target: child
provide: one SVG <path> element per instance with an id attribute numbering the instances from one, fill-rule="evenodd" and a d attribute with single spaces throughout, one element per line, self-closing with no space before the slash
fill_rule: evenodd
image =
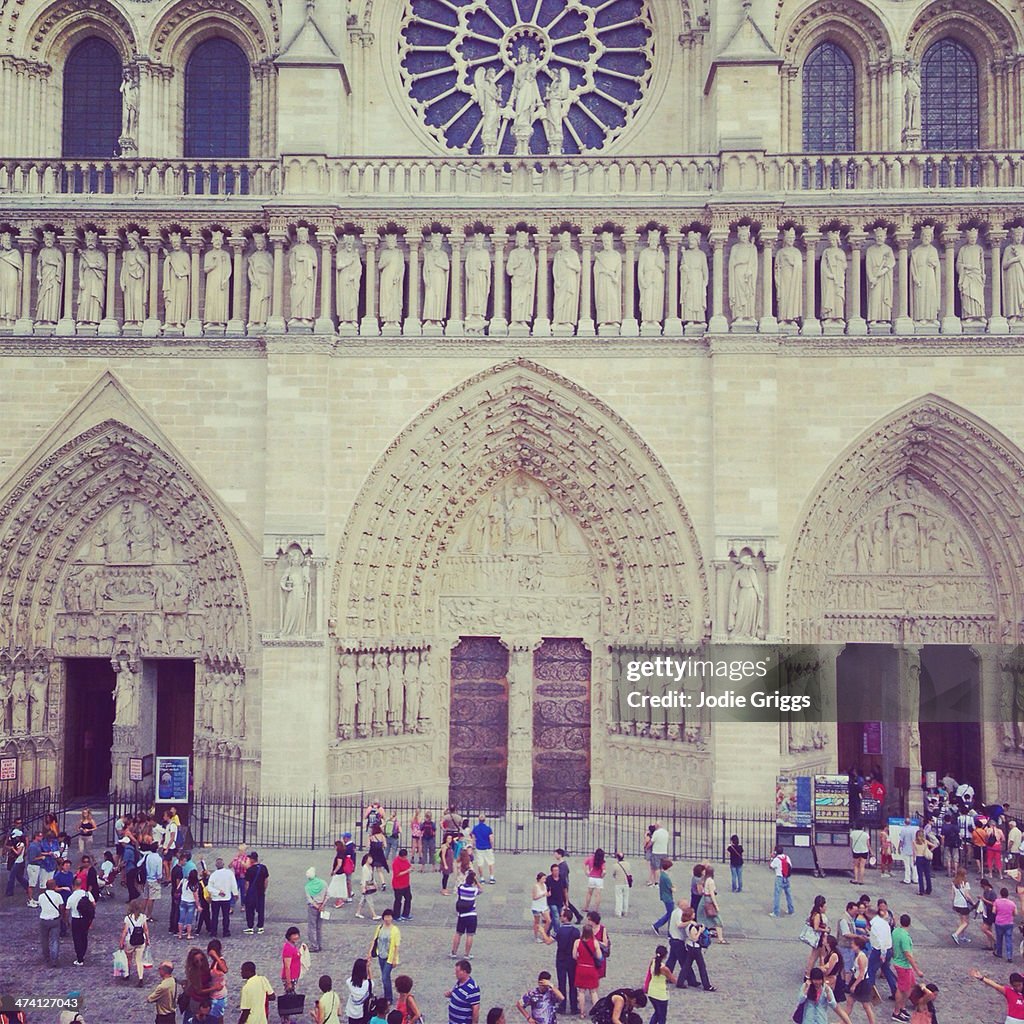
<path id="1" fill-rule="evenodd" d="M 880 877 L 892 877 L 893 855 L 893 848 L 888 829 L 883 828 L 880 833 L 880 858 L 879 863 Z"/>
<path id="2" fill-rule="evenodd" d="M 387 1020 L 390 1008 L 390 1003 L 385 997 L 379 997 L 374 1002 L 374 1008 L 373 1015 L 370 1019 L 369 1024 L 387 1024 Z"/>

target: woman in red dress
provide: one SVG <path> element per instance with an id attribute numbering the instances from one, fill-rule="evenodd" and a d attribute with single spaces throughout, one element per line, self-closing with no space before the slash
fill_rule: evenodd
<path id="1" fill-rule="evenodd" d="M 587 1018 L 586 1001 L 589 993 L 591 1010 L 597 1001 L 597 995 L 604 958 L 600 945 L 595 939 L 593 924 L 589 921 L 583 925 L 580 939 L 576 940 L 573 946 L 573 957 L 576 962 L 575 975 L 575 982 L 579 995 L 579 1003 L 580 1019 Z"/>

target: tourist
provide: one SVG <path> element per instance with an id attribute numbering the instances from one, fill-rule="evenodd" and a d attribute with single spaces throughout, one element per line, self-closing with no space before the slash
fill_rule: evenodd
<path id="1" fill-rule="evenodd" d="M 52 878 L 56 885 L 56 890 L 61 899 L 62 903 L 66 904 L 71 895 L 75 882 L 75 876 L 72 870 L 70 860 L 63 859 L 58 862 L 58 867 Z M 63 939 L 67 934 L 67 924 L 66 917 L 61 920 L 60 934 Z"/>
<path id="2" fill-rule="evenodd" d="M 593 903 L 593 909 L 599 909 L 603 892 L 605 872 L 605 851 L 598 847 L 591 856 L 585 859 L 584 864 L 587 880 L 587 891 L 583 908 L 584 912 L 588 911 Z"/>
<path id="3" fill-rule="evenodd" d="M 981 925 L 981 930 L 983 934 L 991 943 L 990 949 L 994 949 L 995 939 L 994 927 L 995 919 L 995 905 L 996 893 L 990 881 L 986 878 L 982 878 L 980 883 L 981 887 L 980 899 L 982 920 Z"/>
<path id="4" fill-rule="evenodd" d="M 670 836 L 668 832 L 662 825 L 660 821 L 655 821 L 649 836 L 649 852 L 650 878 L 647 886 L 653 886 L 658 884 L 658 877 L 661 861 L 669 857 L 669 850 Z"/>
<path id="5" fill-rule="evenodd" d="M 894 860 L 894 849 L 888 829 L 883 827 L 879 833 L 879 876 L 888 878 L 892 876 L 892 871 Z"/>
<path id="6" fill-rule="evenodd" d="M 870 840 L 870 835 L 862 824 L 858 823 L 850 830 L 849 837 L 852 859 L 852 884 L 863 885 L 865 868 L 871 853 Z"/>
<path id="7" fill-rule="evenodd" d="M 345 850 L 346 858 L 343 865 L 343 869 L 345 874 L 345 881 L 347 892 L 347 902 L 354 902 L 354 892 L 352 880 L 352 875 L 355 874 L 358 857 L 356 845 L 350 832 L 346 832 L 341 836 L 345 843 Z"/>
<path id="8" fill-rule="evenodd" d="M 724 936 L 724 928 L 720 912 L 720 907 L 714 875 L 714 866 L 705 864 L 703 878 L 703 901 L 701 908 L 704 918 L 704 922 L 709 929 L 713 929 L 716 935 L 718 944 L 729 944 Z"/>
<path id="9" fill-rule="evenodd" d="M 838 1004 L 844 1003 L 847 995 L 845 975 L 842 958 L 840 954 L 836 937 L 832 935 L 826 935 L 818 952 L 818 965 L 822 971 L 826 982 L 832 990 Z M 845 1010 L 837 1009 L 837 1013 L 845 1017 Z M 807 978 L 811 978 L 814 968 L 807 972 Z"/>
<path id="10" fill-rule="evenodd" d="M 300 947 L 300 929 L 293 926 L 286 930 L 281 951 L 281 977 L 285 993 L 294 992 L 296 982 L 302 972 L 302 955 Z"/>
<path id="11" fill-rule="evenodd" d="M 26 840 L 21 817 L 13 819 L 12 827 L 9 831 L 6 845 L 8 877 L 6 887 L 6 897 L 13 897 L 15 885 L 20 884 L 28 893 L 28 882 L 26 876 Z"/>
<path id="12" fill-rule="evenodd" d="M 192 939 L 192 934 L 196 913 L 196 906 L 200 884 L 197 870 L 192 870 L 182 884 L 180 891 L 180 903 L 178 927 L 178 938 Z"/>
<path id="13" fill-rule="evenodd" d="M 187 876 L 184 869 L 187 859 L 183 851 L 177 856 L 177 860 L 170 872 L 170 913 L 168 927 L 169 934 L 178 934 L 179 928 L 180 905 L 181 891 L 184 881 Z"/>
<path id="14" fill-rule="evenodd" d="M 396 1005 L 396 1010 L 402 1014 L 400 1024 L 416 1024 L 423 1019 L 415 999 L 412 997 L 413 979 L 405 974 L 394 977 L 394 987 L 398 994 Z"/>
<path id="15" fill-rule="evenodd" d="M 612 867 L 612 877 L 615 888 L 615 908 L 616 916 L 624 917 L 629 915 L 629 896 L 633 881 L 632 868 L 622 852 L 616 850 L 615 857 L 615 862 Z"/>
<path id="16" fill-rule="evenodd" d="M 57 966 L 59 958 L 59 947 L 65 910 L 63 902 L 57 890 L 56 881 L 49 879 L 40 893 L 37 905 L 39 909 L 39 928 L 43 960 L 53 966 Z"/>
<path id="17" fill-rule="evenodd" d="M 232 903 L 238 895 L 237 879 L 234 872 L 220 857 L 215 860 L 215 869 L 211 874 L 207 886 L 210 898 L 211 914 L 210 937 L 217 937 L 218 918 L 222 923 L 222 934 L 225 938 L 230 937 L 230 916 Z"/>
<path id="18" fill-rule="evenodd" d="M 193 948 L 188 951 L 186 959 L 184 992 L 189 1001 L 188 1013 L 195 1015 L 202 1003 L 210 1000 L 220 982 L 215 982 L 207 956 L 201 949 Z"/>
<path id="19" fill-rule="evenodd" d="M 690 905 L 696 914 L 700 906 L 704 896 L 703 885 L 703 881 L 705 869 L 705 865 L 701 864 L 695 864 L 693 868 L 690 883 Z"/>
<path id="20" fill-rule="evenodd" d="M 820 894 L 815 896 L 811 909 L 806 922 L 806 926 L 809 931 L 800 935 L 811 947 L 804 972 L 805 980 L 809 977 L 811 968 L 818 958 L 825 936 L 829 933 L 830 928 L 826 912 L 827 904 L 826 897 Z M 814 932 L 817 936 L 812 939 L 810 932 Z"/>
<path id="21" fill-rule="evenodd" d="M 559 865 L 560 873 L 560 877 L 564 880 L 567 903 L 578 925 L 582 920 L 582 914 L 578 908 L 572 904 L 571 896 L 570 866 L 567 859 L 566 851 L 560 848 L 555 850 L 555 862 Z"/>
<path id="22" fill-rule="evenodd" d="M 93 838 L 97 825 L 90 808 L 84 808 L 81 813 L 76 835 L 78 840 L 79 855 L 91 854 Z"/>
<path id="23" fill-rule="evenodd" d="M 176 1024 L 177 1017 L 175 997 L 177 985 L 173 975 L 174 969 L 173 964 L 169 961 L 163 961 L 158 967 L 159 982 L 153 990 L 146 997 L 148 1003 L 152 1004 L 156 1015 L 154 1024 Z"/>
<path id="24" fill-rule="evenodd" d="M 528 1024 L 557 1024 L 557 1005 L 565 999 L 564 995 L 556 986 L 552 985 L 550 971 L 541 971 L 538 976 L 537 985 L 526 993 L 517 1001 L 516 1006 Z"/>
<path id="25" fill-rule="evenodd" d="M 222 946 L 220 940 L 213 938 L 207 945 L 207 954 L 211 980 L 212 991 L 210 995 L 211 1003 L 211 1017 L 220 1020 L 226 1016 L 226 1009 L 228 992 L 226 978 L 228 971 L 227 963 L 222 954 Z"/>
<path id="26" fill-rule="evenodd" d="M 904 874 L 903 884 L 912 884 L 918 882 L 917 870 L 914 849 L 914 844 L 919 828 L 918 819 L 915 817 L 902 826 L 899 833 L 898 853 L 903 863 Z"/>
<path id="27" fill-rule="evenodd" d="M 270 876 L 268 869 L 260 862 L 258 853 L 254 851 L 248 854 L 249 865 L 245 873 L 245 890 L 246 934 L 263 934 L 265 921 L 266 894 L 269 886 Z"/>
<path id="28" fill-rule="evenodd" d="M 588 919 L 582 926 L 580 938 L 574 943 L 573 956 L 576 963 L 574 981 L 578 993 L 580 1018 L 586 1017 L 587 998 L 589 994 L 592 1010 L 596 1003 L 604 956 L 600 946 L 595 939 L 593 925 Z"/>
<path id="29" fill-rule="evenodd" d="M 702 934 L 706 929 L 695 920 L 695 914 L 692 907 L 683 906 L 681 913 L 682 932 L 684 936 L 684 945 L 685 959 L 679 977 L 678 987 L 696 987 L 697 981 L 693 968 L 696 966 L 700 976 L 700 982 L 705 991 L 717 991 L 710 983 L 703 953 Z"/>
<path id="30" fill-rule="evenodd" d="M 998 879 L 1002 878 L 1004 834 L 995 819 L 990 818 L 985 837 L 985 869 L 986 873 Z"/>
<path id="31" fill-rule="evenodd" d="M 961 841 L 959 828 L 951 813 L 945 813 L 940 831 L 942 847 L 943 863 L 948 877 L 953 878 L 959 866 L 959 857 Z"/>
<path id="32" fill-rule="evenodd" d="M 961 867 L 954 877 L 952 884 L 952 903 L 953 909 L 958 918 L 957 925 L 952 935 L 953 941 L 958 945 L 971 942 L 971 937 L 965 934 L 969 928 L 970 918 L 977 906 L 977 902 L 972 897 L 970 884 L 968 880 L 966 868 Z"/>
<path id="33" fill-rule="evenodd" d="M 548 892 L 544 872 L 538 872 L 531 893 L 531 907 L 534 939 L 536 943 L 550 943 L 554 941 L 548 933 L 550 929 L 550 912 L 548 908 L 547 896 Z"/>
<path id="34" fill-rule="evenodd" d="M 738 835 L 734 834 L 730 837 L 730 841 L 727 851 L 730 861 L 731 883 L 731 891 L 735 893 L 742 892 L 743 877 L 744 851 L 743 847 L 740 843 Z"/>
<path id="35" fill-rule="evenodd" d="M 455 986 L 443 994 L 448 1001 L 448 1024 L 478 1024 L 481 993 L 476 981 L 472 978 L 471 965 L 467 959 L 459 959 L 454 966 L 456 982 Z M 487 1021 L 491 1021 L 489 1012 Z"/>
<path id="36" fill-rule="evenodd" d="M 805 980 L 798 995 L 798 1004 L 793 1016 L 793 1021 L 799 1021 L 803 1024 L 828 1024 L 828 1013 L 829 1009 L 839 1012 L 836 998 L 833 991 L 825 981 L 825 976 L 822 968 L 814 967 L 809 974 L 809 979 Z"/>
<path id="37" fill-rule="evenodd" d="M 856 958 L 856 948 L 853 940 L 858 934 L 856 919 L 859 905 L 855 901 L 851 901 L 846 904 L 845 912 L 840 917 L 837 924 L 839 943 L 839 950 L 843 960 L 845 974 L 848 981 Z"/>
<path id="38" fill-rule="evenodd" d="M 869 1024 L 875 1024 L 875 1020 L 872 1005 L 874 990 L 868 977 L 868 957 L 865 951 L 866 941 L 861 935 L 853 935 L 850 941 L 854 956 L 849 980 L 845 1010 L 848 1017 L 852 1013 L 853 1005 L 856 1003 L 862 1006 L 868 1019 Z"/>
<path id="39" fill-rule="evenodd" d="M 1016 902 L 1010 898 L 1008 889 L 1004 887 L 999 890 L 999 897 L 994 900 L 994 924 L 995 934 L 994 955 L 998 957 L 1004 955 L 1007 962 L 1013 962 L 1013 929 L 1016 910 Z"/>
<path id="40" fill-rule="evenodd" d="M 37 891 L 41 892 L 46 887 L 46 880 L 43 874 L 43 866 L 45 855 L 42 845 L 43 835 L 42 831 L 36 831 L 27 845 L 25 857 L 27 877 L 27 884 L 28 906 L 34 908 L 40 906 L 33 896 Z"/>
<path id="41" fill-rule="evenodd" d="M 576 960 L 572 954 L 576 943 L 581 937 L 581 932 L 573 923 L 572 914 L 568 907 L 563 907 L 558 929 L 555 933 L 556 953 L 556 970 L 557 986 L 565 996 L 559 1006 L 559 1012 L 577 1015 L 579 1011 L 578 993 L 575 983 Z"/>
<path id="42" fill-rule="evenodd" d="M 909 930 L 911 923 L 911 915 L 903 914 L 900 918 L 900 924 L 893 932 L 893 966 L 896 972 L 897 982 L 896 1003 L 893 1017 L 909 1020 L 909 1013 L 905 1009 L 908 996 L 914 985 L 915 977 L 919 979 L 925 977 L 912 953 L 913 945 Z"/>
<path id="43" fill-rule="evenodd" d="M 328 897 L 328 888 L 327 883 L 316 875 L 315 867 L 310 866 L 305 873 L 306 880 L 304 888 L 307 911 L 307 931 L 310 951 L 319 952 L 322 945 L 322 916 Z"/>
<path id="44" fill-rule="evenodd" d="M 75 890 L 68 898 L 65 909 L 70 919 L 70 925 L 75 954 L 74 965 L 83 966 L 87 952 L 89 931 L 95 919 L 95 899 L 89 890 L 87 876 L 78 876 Z"/>
<path id="45" fill-rule="evenodd" d="M 883 974 L 890 990 L 890 995 L 894 1000 L 897 987 L 897 980 L 891 966 L 892 954 L 892 932 L 889 917 L 880 913 L 875 908 L 869 908 L 869 964 L 868 977 L 874 987 L 879 971 Z"/>
<path id="46" fill-rule="evenodd" d="M 970 977 L 999 992 L 1004 996 L 1006 1003 L 1006 1024 L 1019 1020 L 1024 1020 L 1024 975 L 1016 972 L 1010 974 L 1008 985 L 1002 985 L 997 981 L 986 976 L 978 968 L 971 968 L 968 972 Z"/>
<path id="47" fill-rule="evenodd" d="M 547 889 L 547 894 L 551 934 L 556 937 L 561 924 L 563 909 L 570 909 L 570 921 L 572 917 L 572 911 L 568 899 L 567 879 L 562 874 L 564 864 L 551 863 L 550 872 L 545 881 Z"/>
<path id="48" fill-rule="evenodd" d="M 376 958 L 379 965 L 384 996 L 390 1003 L 393 999 L 391 977 L 393 968 L 399 965 L 399 950 L 401 939 L 401 931 L 394 922 L 394 916 L 391 908 L 385 908 L 382 913 L 380 925 L 375 929 L 371 942 L 368 955 L 371 958 Z"/>
<path id="49" fill-rule="evenodd" d="M 251 960 L 241 964 L 240 973 L 244 983 L 240 995 L 240 1015 L 237 1024 L 268 1024 L 267 1009 L 267 1002 L 276 1000 L 276 994 L 267 978 L 257 974 L 255 965 Z"/>
<path id="50" fill-rule="evenodd" d="M 475 872 L 470 869 L 463 884 L 459 885 L 456 891 L 456 912 L 457 916 L 456 929 L 452 942 L 451 957 L 457 957 L 461 938 L 465 935 L 465 956 L 470 957 L 477 926 L 477 914 L 476 901 L 480 891 Z"/>
<path id="51" fill-rule="evenodd" d="M 488 884 L 495 884 L 494 868 L 495 864 L 492 827 L 486 822 L 485 814 L 480 813 L 478 822 L 472 829 L 473 844 L 476 852 L 475 865 L 480 877 L 480 881 L 483 882 L 482 870 L 485 865 L 488 870 Z"/>
<path id="52" fill-rule="evenodd" d="M 607 961 L 611 953 L 611 939 L 606 927 L 602 922 L 600 913 L 592 910 L 586 913 L 586 918 L 592 925 L 594 932 L 594 938 L 601 948 L 603 959 L 598 973 L 602 979 L 605 975 L 607 970 Z"/>
<path id="53" fill-rule="evenodd" d="M 414 811 L 410 823 L 409 831 L 410 833 L 410 859 L 414 864 L 419 863 L 422 855 L 422 824 L 423 814 L 422 809 L 417 807 Z"/>
<path id="54" fill-rule="evenodd" d="M 441 847 L 439 851 L 439 868 L 442 874 L 441 883 L 441 895 L 451 895 L 448 885 L 449 880 L 454 870 L 454 841 L 451 834 L 446 833 L 443 838 Z"/>
<path id="55" fill-rule="evenodd" d="M 117 872 L 112 851 L 106 850 L 103 855 L 103 859 L 97 870 L 97 877 L 100 896 L 106 898 L 114 897 L 113 887 Z"/>
<path id="56" fill-rule="evenodd" d="M 381 825 L 375 825 L 371 827 L 368 844 L 368 851 L 376 885 L 381 892 L 385 892 L 387 888 L 387 879 L 389 871 L 389 864 L 385 852 L 385 838 Z"/>
<path id="57" fill-rule="evenodd" d="M 144 912 L 144 904 L 138 899 L 128 904 L 127 913 L 123 920 L 119 948 L 125 952 L 128 963 L 128 975 L 125 982 L 129 982 L 133 960 L 136 968 L 139 988 L 143 983 L 143 951 L 150 941 L 147 918 Z"/>
<path id="58" fill-rule="evenodd" d="M 790 882 L 791 862 L 781 845 L 776 845 L 775 854 L 769 865 L 774 873 L 773 909 L 770 916 L 777 918 L 780 914 L 780 895 L 785 894 L 788 909 L 787 913 L 791 915 L 794 913 Z"/>
<path id="59" fill-rule="evenodd" d="M 153 919 L 154 904 L 162 898 L 162 882 L 164 871 L 164 865 L 163 860 L 154 843 L 144 844 L 145 853 L 142 858 L 139 870 L 140 886 L 143 881 L 143 874 L 145 879 L 144 890 L 144 907 L 146 915 L 149 920 Z"/>
<path id="60" fill-rule="evenodd" d="M 348 992 L 348 996 L 346 1004 L 346 1014 L 351 1024 L 362 1024 L 367 1015 L 368 1004 L 372 991 L 372 975 L 369 960 L 361 958 L 354 961 L 350 976 L 346 983 Z"/>
<path id="61" fill-rule="evenodd" d="M 601 999 L 592 1011 L 591 1018 L 594 1024 L 633 1024 L 640 1019 L 633 1011 L 645 1007 L 648 999 L 641 989 L 620 988 L 613 991 Z"/>
<path id="62" fill-rule="evenodd" d="M 660 930 L 669 920 L 675 907 L 675 886 L 669 873 L 674 863 L 668 858 L 663 858 L 660 864 L 659 881 L 658 880 L 659 896 L 665 910 L 664 914 L 652 924 L 652 928 L 656 934 L 661 934 Z"/>
<path id="63" fill-rule="evenodd" d="M 374 879 L 371 853 L 367 853 L 362 858 L 360 870 L 360 900 L 356 910 L 355 917 L 364 918 L 363 909 L 367 906 L 373 920 L 380 920 L 380 915 L 376 914 L 372 899 L 372 895 L 378 891 Z"/>
<path id="64" fill-rule="evenodd" d="M 393 860 L 400 845 L 401 837 L 401 827 L 397 817 L 397 811 L 391 813 L 384 825 L 384 831 L 386 843 L 385 856 L 388 861 Z"/>
<path id="65" fill-rule="evenodd" d="M 348 895 L 348 876 L 344 870 L 347 855 L 344 841 L 340 839 L 335 842 L 335 852 L 330 871 L 330 881 L 328 889 L 328 898 L 333 899 L 335 909 L 341 908 L 347 901 Z"/>
<path id="66" fill-rule="evenodd" d="M 236 853 L 229 866 L 236 876 L 236 884 L 239 895 L 239 902 L 244 905 L 246 892 L 246 874 L 251 862 L 248 855 L 246 844 L 239 844 Z"/>
<path id="67" fill-rule="evenodd" d="M 1019 864 L 1022 842 L 1024 842 L 1024 834 L 1015 819 L 1009 819 L 1007 823 L 1008 829 L 1006 837 L 1006 868 L 1019 868 Z"/>
<path id="68" fill-rule="evenodd" d="M 386 998 L 382 997 L 374 998 L 371 993 L 371 999 L 372 1009 L 368 1024 L 387 1024 L 387 1017 L 389 1013 L 390 1005 L 390 1001 Z"/>
<path id="69" fill-rule="evenodd" d="M 437 831 L 431 812 L 427 811 L 424 815 L 420 828 L 421 834 L 421 848 L 420 871 L 435 870 L 436 837 Z"/>
<path id="70" fill-rule="evenodd" d="M 652 1006 L 653 1012 L 649 1024 L 666 1024 L 668 1003 L 668 984 L 675 985 L 677 979 L 670 969 L 664 964 L 669 950 L 664 946 L 660 945 L 656 947 L 655 954 L 649 965 L 645 987 L 647 997 Z"/>
<path id="71" fill-rule="evenodd" d="M 333 990 L 333 982 L 330 975 L 324 975 L 319 978 L 318 984 L 321 994 L 310 1014 L 315 1024 L 340 1024 L 341 997 Z"/>
<path id="72" fill-rule="evenodd" d="M 926 835 L 924 829 L 919 829 L 915 834 L 913 845 L 919 896 L 932 895 L 932 859 L 935 847 Z"/>
<path id="73" fill-rule="evenodd" d="M 406 848 L 402 847 L 392 861 L 391 868 L 392 887 L 394 895 L 393 914 L 395 920 L 412 920 L 411 913 L 412 896 L 411 891 L 411 881 L 412 865 Z"/>

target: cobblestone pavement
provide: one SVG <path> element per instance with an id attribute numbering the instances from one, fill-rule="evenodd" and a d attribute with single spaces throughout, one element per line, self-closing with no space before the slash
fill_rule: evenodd
<path id="1" fill-rule="evenodd" d="M 688 990 L 671 993 L 669 1020 L 692 1022 L 745 1022 L 785 1024 L 791 1019 L 807 950 L 796 937 L 815 893 L 825 893 L 834 919 L 851 895 L 862 891 L 837 874 L 823 880 L 796 873 L 791 881 L 797 913 L 792 917 L 770 918 L 772 875 L 764 865 L 746 865 L 743 894 L 730 894 L 728 867 L 718 869 L 722 914 L 729 946 L 713 946 L 706 957 L 715 993 Z M 148 971 L 144 991 L 111 978 L 111 956 L 120 930 L 125 891 L 119 887 L 117 900 L 101 901 L 85 968 L 74 967 L 70 937 L 62 941 L 59 968 L 43 964 L 35 915 L 20 896 L 0 900 L 0 991 L 49 996 L 80 990 L 85 998 L 87 1024 L 134 1024 L 155 1019 L 143 997 L 156 980 L 156 970 Z M 950 939 L 953 917 L 947 881 L 939 875 L 932 898 L 918 898 L 913 887 L 869 874 L 864 891 L 888 898 L 895 913 L 911 912 L 915 951 L 929 981 L 939 984 L 938 1017 L 945 1024 L 990 1024 L 1004 1019 L 1003 999 L 966 975 L 972 965 L 1003 979 L 1013 967 L 994 960 L 975 924 L 973 945 L 957 949 Z M 480 928 L 474 948 L 474 973 L 483 991 L 482 1010 L 501 1004 L 514 1023 L 514 1003 L 543 969 L 553 969 L 553 948 L 532 942 L 528 891 L 537 871 L 548 868 L 544 857 L 502 855 L 498 852 L 496 885 L 485 885 L 479 904 Z M 234 924 L 224 949 L 229 963 L 229 1023 L 237 1020 L 240 963 L 249 958 L 275 983 L 280 971 L 279 951 L 287 925 L 305 926 L 304 871 L 313 863 L 324 873 L 331 860 L 328 852 L 261 850 L 272 876 L 265 935 L 243 936 L 244 920 Z M 440 896 L 437 874 L 413 875 L 413 921 L 402 924 L 401 972 L 415 978 L 414 993 L 430 1024 L 441 1024 L 446 1018 L 445 992 L 453 976 L 450 946 L 454 922 L 454 899 Z M 662 909 L 637 857 L 637 877 L 628 918 L 615 918 L 611 888 L 601 909 L 614 944 L 603 991 L 622 984 L 641 985 L 649 958 L 658 942 L 650 926 Z M 329 973 L 341 986 L 355 957 L 367 953 L 373 922 L 355 919 L 351 904 L 324 923 L 325 951 L 315 955 L 311 976 L 299 983 L 309 1005 L 320 973 Z M 167 894 L 155 909 L 153 959 L 182 965 L 187 944 L 167 934 Z M 581 857 L 571 859 L 574 903 L 583 904 Z M 57 1021 L 57 1012 L 40 1011 L 29 1014 L 30 1022 Z M 889 1019 L 892 1004 L 886 1000 L 877 1009 L 878 1024 Z M 676 883 L 688 884 L 690 865 L 675 868 Z M 208 865 L 222 851 L 203 850 Z M 855 1009 L 854 1023 L 867 1019 Z M 377 911 L 386 903 L 377 895 Z"/>

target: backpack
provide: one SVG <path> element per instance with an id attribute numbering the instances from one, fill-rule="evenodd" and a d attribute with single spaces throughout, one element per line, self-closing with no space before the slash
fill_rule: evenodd
<path id="1" fill-rule="evenodd" d="M 711 936 L 710 932 L 707 928 L 703 928 L 700 932 L 697 940 L 698 946 L 702 949 L 710 948 L 711 944 Z"/>
<path id="2" fill-rule="evenodd" d="M 995 846 L 997 842 L 997 836 L 993 833 L 989 833 L 986 839 L 986 846 Z"/>
<path id="3" fill-rule="evenodd" d="M 147 885 L 147 871 L 145 861 L 145 859 L 134 868 L 135 874 L 135 881 L 141 886 Z"/>
<path id="4" fill-rule="evenodd" d="M 145 932 L 143 926 L 134 924 L 130 918 L 125 918 L 131 926 L 131 930 L 129 936 L 129 945 L 133 947 L 142 947 L 145 943 Z"/>
<path id="5" fill-rule="evenodd" d="M 788 857 L 784 854 L 780 856 L 780 860 L 781 874 L 783 878 L 789 878 L 791 873 L 791 863 Z"/>
<path id="6" fill-rule="evenodd" d="M 430 840 L 435 838 L 436 832 L 435 827 L 432 821 L 427 821 L 422 824 L 421 829 L 421 838 Z"/>

